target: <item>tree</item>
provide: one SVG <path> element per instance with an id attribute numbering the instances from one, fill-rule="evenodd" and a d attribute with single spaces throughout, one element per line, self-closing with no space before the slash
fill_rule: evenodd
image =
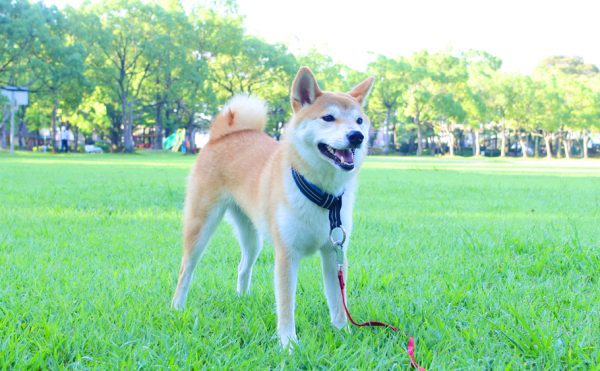
<path id="1" fill-rule="evenodd" d="M 18 0 L 12 1 L 4 0 L 0 0 L 0 34 L 2 37 L 0 40 L 0 85 L 24 83 L 22 74 L 28 75 L 26 77 L 31 78 L 27 73 L 28 65 L 32 52 L 38 48 L 40 43 L 40 37 L 45 33 L 39 29 L 46 26 L 46 20 L 43 16 L 47 9 L 42 3 L 31 4 L 25 0 Z"/>
<path id="2" fill-rule="evenodd" d="M 154 118 L 155 128 L 154 149 L 162 149 L 163 131 L 165 124 L 171 126 L 171 117 L 173 113 L 177 112 L 176 103 L 181 100 L 186 80 L 192 79 L 195 69 L 191 46 L 192 34 L 192 28 L 182 7 L 178 4 L 172 4 L 168 10 L 158 6 L 152 6 L 152 11 L 156 19 L 153 36 L 149 41 L 145 58 L 154 61 L 151 75 L 148 80 L 147 87 L 150 100 L 155 111 Z"/>
<path id="3" fill-rule="evenodd" d="M 514 99 L 513 104 L 507 107 L 506 117 L 509 125 L 514 128 L 522 153 L 522 157 L 528 157 L 529 142 L 527 138 L 531 130 L 533 130 L 538 123 L 537 116 L 542 109 L 541 103 L 536 96 L 536 90 L 540 89 L 540 84 L 535 81 L 530 77 L 514 76 L 510 82 L 514 95 Z"/>
<path id="4" fill-rule="evenodd" d="M 518 98 L 512 82 L 513 77 L 505 74 L 496 73 L 496 77 L 491 81 L 490 90 L 491 101 L 490 102 L 490 112 L 491 116 L 498 124 L 501 139 L 500 152 L 500 157 L 506 157 L 507 137 L 507 131 L 510 125 L 507 125 L 508 114 L 513 111 L 513 105 L 515 105 Z"/>
<path id="5" fill-rule="evenodd" d="M 573 78 L 564 82 L 563 87 L 566 105 L 570 111 L 569 120 L 569 126 L 580 131 L 582 143 L 581 144 L 582 149 L 581 153 L 583 158 L 588 158 L 588 150 L 589 132 L 594 127 L 598 128 L 600 119 L 600 95 L 594 92 L 591 87 L 584 80 Z"/>
<path id="6" fill-rule="evenodd" d="M 225 101 L 235 94 L 239 93 L 256 95 L 270 102 L 270 113 L 276 113 L 280 116 L 286 116 L 289 111 L 289 83 L 292 79 L 298 67 L 295 57 L 289 53 L 286 47 L 278 44 L 272 45 L 252 36 L 244 36 L 240 42 L 239 47 L 229 53 L 222 53 L 210 59 L 209 65 L 211 80 L 216 95 L 220 101 Z M 270 116 L 267 128 L 273 132 L 277 123 Z"/>
<path id="7" fill-rule="evenodd" d="M 429 119 L 435 95 L 434 88 L 434 81 L 435 77 L 432 73 L 430 67 L 433 62 L 430 54 L 425 51 L 421 51 L 413 54 L 408 60 L 411 66 L 408 78 L 408 88 L 405 95 L 406 103 L 404 113 L 406 116 L 411 118 L 413 123 L 417 129 L 417 156 L 421 156 L 423 152 L 423 131 L 425 123 Z"/>
<path id="8" fill-rule="evenodd" d="M 148 56 L 149 48 L 156 45 L 151 38 L 155 35 L 153 31 L 153 23 L 156 19 L 156 15 L 152 13 L 153 8 L 139 1 L 116 0 L 89 7 L 85 11 L 90 15 L 97 15 L 96 19 L 89 27 L 95 27 L 95 32 L 89 34 L 91 54 L 93 57 L 90 62 L 93 66 L 96 83 L 101 85 L 111 93 L 112 98 L 119 108 L 119 122 L 113 122 L 123 128 L 123 148 L 125 152 L 133 152 L 134 146 L 132 133 L 133 129 L 133 110 L 142 89 L 143 85 L 151 74 L 154 63 Z M 112 143 L 119 147 L 120 143 Z M 113 129 L 118 132 L 118 127 Z"/>
<path id="9" fill-rule="evenodd" d="M 448 92 L 444 92 L 436 95 L 434 99 L 434 110 L 438 118 L 436 125 L 437 129 L 443 133 L 448 139 L 448 149 L 450 157 L 455 155 L 454 150 L 456 145 L 456 141 L 454 133 L 454 125 L 459 122 L 463 122 L 466 118 L 467 114 L 459 100 L 456 96 Z"/>
<path id="10" fill-rule="evenodd" d="M 101 89 L 95 89 L 94 91 L 83 96 L 81 101 L 76 110 L 64 114 L 64 118 L 76 129 L 76 138 L 80 130 L 85 135 L 98 134 L 100 137 L 109 133 L 111 122 L 107 110 L 107 106 L 103 103 L 104 99 Z"/>
<path id="11" fill-rule="evenodd" d="M 298 66 L 306 66 L 310 68 L 320 85 L 321 86 L 330 91 L 350 91 L 353 87 L 351 79 L 349 76 L 357 72 L 342 64 L 335 63 L 330 56 L 324 55 L 313 49 L 308 52 L 297 57 L 297 62 Z"/>
<path id="12" fill-rule="evenodd" d="M 28 86 L 36 79 L 31 72 L 33 53 L 39 50 L 41 46 L 41 37 L 45 35 L 46 21 L 48 10 L 42 3 L 31 4 L 27 1 L 23 0 L 8 1 L 0 0 L 0 85 Z M 3 113 L 0 123 L 1 138 L 0 144 L 3 148 L 7 146 L 7 126 L 9 113 L 5 106 L 3 98 L 1 104 Z"/>
<path id="13" fill-rule="evenodd" d="M 550 73 L 561 73 L 567 75 L 578 75 L 591 76 L 600 73 L 598 67 L 592 64 L 585 64 L 582 57 L 557 56 L 553 56 L 544 59 L 535 70 Z"/>
<path id="14" fill-rule="evenodd" d="M 44 34 L 41 38 L 40 46 L 32 53 L 34 57 L 30 63 L 35 79 L 32 85 L 35 91 L 46 96 L 50 99 L 52 107 L 51 119 L 53 148 L 56 152 L 58 147 L 56 142 L 57 126 L 57 113 L 61 106 L 66 110 L 75 110 L 81 101 L 84 92 L 89 86 L 84 76 L 86 52 L 83 46 L 75 37 L 73 27 L 76 23 L 65 15 L 69 14 L 72 18 L 77 16 L 75 12 L 62 13 L 55 7 L 46 9 Z"/>
<path id="15" fill-rule="evenodd" d="M 385 114 L 384 127 L 385 125 L 385 138 L 384 151 L 387 152 L 396 145 L 393 134 L 390 141 L 390 133 L 396 134 L 396 113 L 401 107 L 402 98 L 406 94 L 408 87 L 408 83 L 411 70 L 411 66 L 402 58 L 392 59 L 380 55 L 375 61 L 369 64 L 368 71 L 375 76 L 377 80 L 375 83 L 370 105 L 378 111 L 384 110 Z M 390 132 L 390 125 L 392 127 Z"/>
<path id="16" fill-rule="evenodd" d="M 583 158 L 587 157 L 588 130 L 597 122 L 597 115 L 598 105 L 593 92 L 589 84 L 595 77 L 600 76 L 600 70 L 595 65 L 585 64 L 582 58 L 578 57 L 555 56 L 544 59 L 536 69 L 534 73 L 535 77 L 553 86 L 555 93 L 561 96 L 562 104 L 559 108 L 562 113 L 559 131 L 556 144 L 562 143 L 566 158 L 570 157 L 572 149 L 572 140 L 574 136 L 573 130 L 579 130 L 581 134 L 581 151 Z M 560 156 L 560 146 L 557 145 L 557 156 Z"/>
<path id="17" fill-rule="evenodd" d="M 540 132 L 545 142 L 546 156 L 548 159 L 552 158 L 552 147 L 551 143 L 552 137 L 565 121 L 569 113 L 562 95 L 556 85 L 556 81 L 545 82 L 539 80 L 536 84 L 537 88 L 535 94 L 535 105 L 532 105 L 533 109 L 531 115 L 535 123 L 535 129 Z M 556 148 L 557 154 L 561 148 Z M 536 155 L 537 153 L 537 145 L 536 147 Z"/>
<path id="18" fill-rule="evenodd" d="M 232 53 L 224 53 L 217 56 L 209 63 L 213 82 L 218 89 L 220 94 L 224 98 L 228 98 L 237 93 L 259 94 L 272 90 L 272 86 L 284 84 L 287 90 L 287 82 L 294 72 L 297 66 L 295 59 L 283 45 L 271 45 L 253 36 L 244 36 L 240 41 L 239 48 Z"/>
<path id="19" fill-rule="evenodd" d="M 464 104 L 467 115 L 466 122 L 471 129 L 473 137 L 473 156 L 480 156 L 480 135 L 482 126 L 490 122 L 494 119 L 493 100 L 493 83 L 497 77 L 497 73 L 503 62 L 498 58 L 484 51 L 471 50 L 463 54 L 468 73 L 468 90 L 464 97 Z"/>
<path id="20" fill-rule="evenodd" d="M 417 129 L 417 155 L 423 155 L 423 130 L 428 122 L 440 121 L 447 125 L 449 119 L 462 119 L 464 110 L 457 109 L 459 96 L 464 95 L 464 85 L 467 79 L 467 72 L 464 65 L 460 59 L 447 53 L 440 53 L 432 54 L 422 51 L 413 54 L 408 61 L 411 67 L 408 76 L 408 88 L 405 95 L 406 104 L 404 114 L 411 118 Z M 449 142 L 454 142 L 453 131 L 446 128 L 446 134 L 452 136 Z"/>

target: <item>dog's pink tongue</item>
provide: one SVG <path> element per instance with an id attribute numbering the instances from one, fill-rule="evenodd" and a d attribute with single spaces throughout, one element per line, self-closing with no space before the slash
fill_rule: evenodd
<path id="1" fill-rule="evenodd" d="M 353 155 L 352 151 L 348 149 L 342 150 L 336 149 L 335 153 L 338 158 L 342 160 L 346 163 L 353 163 Z"/>

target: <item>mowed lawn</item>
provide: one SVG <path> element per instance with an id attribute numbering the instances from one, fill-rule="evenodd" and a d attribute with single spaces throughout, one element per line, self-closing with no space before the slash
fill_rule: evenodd
<path id="1" fill-rule="evenodd" d="M 270 368 L 407 369 L 406 337 L 378 327 L 338 331 L 330 326 L 317 255 L 304 261 L 300 271 L 296 315 L 300 343 L 291 355 L 281 351 L 277 343 L 273 280 L 273 248 L 267 243 L 255 267 L 251 295 L 239 298 L 235 293 L 239 248 L 227 223 L 220 227 L 199 265 L 183 313 L 169 309 L 181 257 L 181 216 L 185 179 L 194 157 L 175 154 L 98 155 L 0 154 L 0 368 L 97 368 L 101 369 L 172 368 L 261 369 Z M 388 158 L 370 158 L 362 170 L 349 258 L 348 296 L 352 314 L 359 320 L 390 321 L 415 338 L 417 362 L 429 369 L 599 369 L 600 358 L 600 161 L 549 161 Z"/>

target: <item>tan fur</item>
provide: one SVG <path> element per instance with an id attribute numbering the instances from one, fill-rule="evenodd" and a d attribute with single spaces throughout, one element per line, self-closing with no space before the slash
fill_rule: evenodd
<path id="1" fill-rule="evenodd" d="M 373 81 L 368 79 L 349 93 L 330 93 L 321 91 L 308 69 L 304 68 L 299 71 L 292 90 L 292 105 L 295 113 L 286 128 L 286 136 L 281 142 L 277 142 L 262 131 L 266 122 L 266 109 L 264 104 L 254 98 L 243 96 L 234 97 L 214 120 L 210 133 L 210 140 L 200 153 L 189 177 L 184 212 L 183 255 L 178 284 L 173 301 L 174 307 L 181 307 L 185 301 L 187 287 L 197 259 L 198 240 L 217 209 L 223 204 L 227 207 L 234 205 L 251 221 L 256 230 L 269 235 L 276 249 L 276 293 L 278 309 L 278 326 L 282 343 L 287 344 L 288 338 L 294 341 L 295 334 L 282 333 L 283 329 L 293 326 L 294 296 L 289 294 L 295 290 L 295 276 L 288 274 L 297 264 L 293 246 L 286 246 L 278 213 L 283 205 L 289 205 L 290 199 L 284 184 L 292 166 L 311 179 L 322 178 L 326 185 L 347 174 L 332 173 L 315 175 L 311 165 L 302 159 L 289 136 L 296 126 L 306 120 L 318 118 L 325 114 L 328 106 L 335 104 L 340 107 L 356 107 L 360 109 Z"/>

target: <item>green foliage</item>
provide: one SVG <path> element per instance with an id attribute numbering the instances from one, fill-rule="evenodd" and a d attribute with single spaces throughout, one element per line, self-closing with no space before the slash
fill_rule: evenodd
<path id="1" fill-rule="evenodd" d="M 361 76 L 357 76 L 358 71 L 355 71 L 346 66 L 335 63 L 330 56 L 324 55 L 315 50 L 312 50 L 305 54 L 297 57 L 297 64 L 300 66 L 307 66 L 311 69 L 322 89 L 329 91 L 340 91 L 344 92 L 349 91 L 353 88 L 353 84 L 357 83 L 362 80 Z"/>
<path id="2" fill-rule="evenodd" d="M 600 71 L 596 65 L 584 63 L 583 59 L 579 57 L 558 56 L 555 56 L 544 59 L 538 66 L 538 71 L 544 71 L 547 73 L 559 73 L 571 75 L 579 75 L 592 76 L 598 74 Z"/>
<path id="3" fill-rule="evenodd" d="M 398 113 L 402 118 L 402 113 L 404 106 L 403 102 L 406 96 L 409 85 L 411 71 L 411 65 L 404 58 L 394 59 L 388 58 L 384 56 L 378 56 L 376 60 L 369 64 L 368 72 L 377 78 L 372 94 L 370 105 L 375 111 L 389 112 L 389 116 L 386 121 L 395 120 Z"/>
<path id="4" fill-rule="evenodd" d="M 0 84 L 21 84 L 25 83 L 32 76 L 28 76 L 28 63 L 31 57 L 40 47 L 41 39 L 45 34 L 47 8 L 40 4 L 31 4 L 30 2 L 21 0 L 20 1 L 0 0 Z"/>
<path id="5" fill-rule="evenodd" d="M 194 158 L 173 154 L 110 155 L 59 155 L 19 153 L 14 157 L 0 156 L 0 174 L 10 174 L 0 206 L 0 312 L 1 366 L 12 369 L 80 368 L 108 369 L 161 368 L 292 369 L 408 369 L 405 336 L 382 329 L 337 330 L 331 326 L 322 287 L 320 260 L 315 255 L 301 262 L 296 315 L 300 344 L 291 355 L 278 349 L 273 288 L 273 249 L 267 243 L 255 266 L 251 292 L 246 298 L 234 294 L 240 250 L 230 227 L 224 223 L 218 230 L 200 262 L 192 283 L 186 309 L 179 313 L 169 308 L 181 257 L 181 216 L 186 176 Z M 600 301 L 600 249 L 598 238 L 600 167 L 596 164 L 574 168 L 560 161 L 554 164 L 511 161 L 375 158 L 369 158 L 361 172 L 349 256 L 348 298 L 352 314 L 359 320 L 382 320 L 394 324 L 415 338 L 417 361 L 428 369 L 597 369 L 600 365 L 598 336 Z"/>
<path id="6" fill-rule="evenodd" d="M 95 131 L 98 134 L 109 134 L 110 121 L 106 105 L 100 102 L 102 101 L 99 90 L 96 91 L 89 95 L 85 96 L 82 102 L 78 107 L 76 111 L 72 111 L 63 115 L 66 121 L 80 129 L 85 134 L 90 134 Z"/>
<path id="7" fill-rule="evenodd" d="M 135 1 L 115 0 L 87 3 L 77 8 L 67 7 L 63 10 L 28 0 L 0 1 L 0 84 L 27 85 L 30 89 L 31 112 L 25 115 L 29 130 L 39 129 L 43 123 L 67 119 L 83 131 L 93 130 L 108 136 L 114 147 L 133 151 L 132 131 L 137 127 L 153 127 L 159 149 L 162 136 L 182 127 L 204 129 L 211 118 L 232 95 L 239 93 L 255 94 L 269 102 L 268 132 L 276 136 L 290 115 L 289 86 L 299 66 L 306 65 L 311 68 L 324 89 L 332 91 L 349 91 L 355 83 L 372 74 L 377 79 L 367 109 L 375 129 L 387 128 L 389 149 L 411 144 L 417 137 L 419 154 L 423 153 L 425 144 L 445 137 L 447 146 L 460 150 L 453 137 L 465 131 L 485 135 L 499 129 L 503 136 L 507 129 L 525 134 L 554 133 L 571 142 L 576 134 L 597 130 L 600 120 L 600 71 L 577 57 L 555 56 L 543 60 L 532 76 L 507 75 L 499 72 L 502 60 L 484 51 L 474 50 L 458 53 L 447 51 L 432 53 L 421 51 L 401 57 L 379 56 L 362 72 L 333 61 L 331 57 L 313 50 L 301 55 L 293 55 L 285 45 L 269 43 L 247 33 L 234 0 L 202 2 L 185 9 L 179 1 Z M 96 112 L 105 112 L 105 119 L 91 118 Z"/>

